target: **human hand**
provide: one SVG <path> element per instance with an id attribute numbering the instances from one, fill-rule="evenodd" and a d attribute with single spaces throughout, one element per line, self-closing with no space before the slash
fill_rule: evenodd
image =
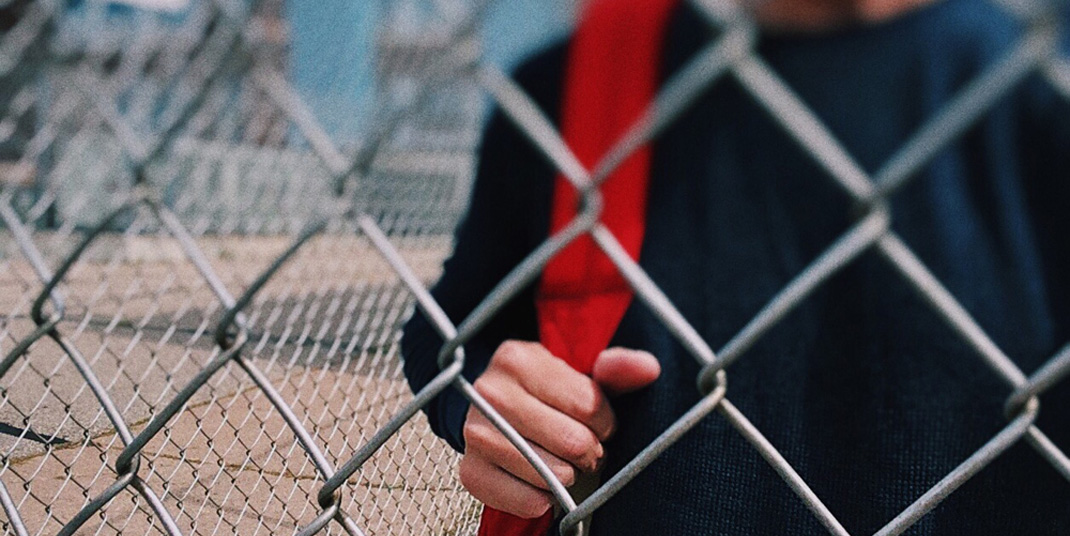
<path id="1" fill-rule="evenodd" d="M 655 357 L 644 351 L 615 348 L 604 350 L 595 361 L 591 378 L 579 372 L 535 342 L 506 341 L 497 349 L 487 369 L 475 382 L 474 388 L 528 441 L 566 488 L 574 483 L 578 472 L 594 472 L 599 468 L 604 455 L 603 443 L 613 432 L 617 423 L 605 396 L 627 393 L 649 385 L 660 375 L 660 366 Z M 490 507 L 524 518 L 535 518 L 545 513 L 554 504 L 548 485 L 516 448 L 474 406 L 469 409 L 463 431 L 466 447 L 459 469 L 461 482 L 471 494 Z"/>

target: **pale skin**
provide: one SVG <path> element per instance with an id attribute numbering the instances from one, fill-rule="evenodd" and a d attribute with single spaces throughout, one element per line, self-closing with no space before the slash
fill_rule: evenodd
<path id="1" fill-rule="evenodd" d="M 660 366 L 654 356 L 646 352 L 617 348 L 608 349 L 597 357 L 591 378 L 579 373 L 537 343 L 508 341 L 498 348 L 487 369 L 473 386 L 526 439 L 564 485 L 571 486 L 579 474 L 594 472 L 599 468 L 605 453 L 602 443 L 612 435 L 617 422 L 606 397 L 634 391 L 650 384 L 660 375 Z M 489 506 L 525 518 L 539 517 L 553 505 L 548 485 L 520 453 L 478 410 L 469 409 L 464 428 L 466 451 L 459 468 L 461 481 L 471 494 Z"/>
<path id="2" fill-rule="evenodd" d="M 485 371 L 474 384 L 475 389 L 527 440 L 565 486 L 571 486 L 580 474 L 598 471 L 605 454 L 603 443 L 616 429 L 616 421 L 608 400 L 614 396 L 641 389 L 654 382 L 661 372 L 657 359 L 647 352 L 620 348 L 607 349 L 597 357 L 590 377 L 577 372 L 536 342 L 507 341 L 498 348 Z M 553 501 L 547 484 L 509 441 L 474 407 L 468 411 L 463 431 L 466 447 L 459 469 L 461 482 L 472 495 L 493 508 L 526 518 L 540 517 L 552 507 Z M 937 0 L 760 0 L 749 3 L 759 23 L 771 31 L 825 31 L 848 24 L 871 23 L 889 19 Z"/>

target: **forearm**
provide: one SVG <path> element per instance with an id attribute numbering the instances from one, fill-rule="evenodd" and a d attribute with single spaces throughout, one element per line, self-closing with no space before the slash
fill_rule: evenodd
<path id="1" fill-rule="evenodd" d="M 417 312 L 409 321 L 405 327 L 401 345 L 404 362 L 403 371 L 413 392 L 417 393 L 431 382 L 440 372 L 437 360 L 444 341 L 421 313 Z M 430 423 L 432 431 L 459 452 L 464 452 L 464 443 L 462 431 L 469 403 L 455 387 L 449 386 L 438 396 L 433 398 L 423 409 Z M 485 369 L 493 351 L 484 341 L 478 340 L 465 345 L 465 366 L 462 375 L 472 382 Z"/>

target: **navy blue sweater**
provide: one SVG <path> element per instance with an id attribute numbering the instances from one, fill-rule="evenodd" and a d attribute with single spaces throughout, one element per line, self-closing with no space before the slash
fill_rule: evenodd
<path id="1" fill-rule="evenodd" d="M 884 525 L 1005 426 L 1001 407 L 1010 390 L 881 257 L 870 251 L 826 284 L 729 369 L 729 397 L 784 455 L 850 532 L 869 535 Z M 715 350 L 732 337 L 762 306 L 856 220 L 849 200 L 818 165 L 730 78 L 717 83 L 655 143 L 649 198 L 648 229 L 639 262 Z M 1070 105 L 1035 74 L 924 168 L 892 201 L 894 228 L 1018 366 L 1030 374 L 1070 338 Z M 809 105 L 864 168 L 873 173 L 965 84 L 1012 47 L 1024 28 L 984 1 L 948 0 L 882 24 L 815 35 L 763 35 L 759 52 Z M 823 529 L 767 463 L 717 414 L 708 417 L 595 514 L 594 534 L 821 534 Z M 487 128 L 470 211 L 457 233 L 456 249 L 433 293 L 454 321 L 460 322 L 498 281 L 547 236 L 553 169 L 509 121 L 496 114 Z M 921 520 L 908 534 L 1070 534 L 1070 485 L 1022 441 Z M 612 344 L 645 349 L 659 357 L 664 373 L 649 389 L 613 401 L 621 427 L 607 447 L 607 475 L 618 469 L 697 401 L 696 363 L 642 304 L 629 308 Z M 537 340 L 532 288 L 526 290 L 467 346 L 467 377 L 476 378 L 499 343 L 508 338 Z M 559 45 L 527 62 L 515 77 L 552 118 L 558 117 L 566 48 Z M 408 323 L 403 340 L 406 374 L 414 390 L 431 380 L 441 340 L 419 314 Z M 709 40 L 711 30 L 690 7 L 673 16 L 662 76 L 668 77 Z M 1070 450 L 1070 385 L 1063 385 L 1043 396 L 1039 425 L 1058 445 Z M 425 408 L 435 431 L 460 450 L 466 401 L 452 390 Z"/>

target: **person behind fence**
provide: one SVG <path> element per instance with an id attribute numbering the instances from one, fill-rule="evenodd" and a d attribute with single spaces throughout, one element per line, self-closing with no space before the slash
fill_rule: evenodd
<path id="1" fill-rule="evenodd" d="M 727 396 L 775 446 L 851 534 L 874 534 L 1006 426 L 1003 405 L 1011 390 L 885 259 L 871 249 L 829 279 L 727 369 Z M 729 340 L 781 289 L 865 215 L 810 153 L 730 75 L 716 81 L 666 130 L 605 182 L 603 220 L 688 321 L 715 350 Z M 637 300 L 585 237 L 550 262 L 541 278 L 508 304 L 466 344 L 465 376 L 535 449 L 564 484 L 571 485 L 591 472 L 611 477 L 699 400 L 699 365 L 650 308 Z M 1036 71 L 927 162 L 889 201 L 892 228 L 1022 370 L 1031 373 L 1070 339 L 1070 102 Z M 866 172 L 873 174 L 927 121 L 1019 42 L 1029 25 L 994 3 L 971 0 L 770 0 L 748 7 L 759 24 L 756 52 L 792 88 Z M 688 1 L 592 1 L 574 37 L 534 56 L 515 72 L 515 80 L 560 128 L 584 165 L 593 166 L 662 85 L 721 32 Z M 826 530 L 756 450 L 715 411 L 678 441 L 592 515 L 592 534 L 819 534 Z M 432 293 L 453 321 L 460 323 L 513 268 L 576 214 L 576 192 L 514 123 L 497 111 L 486 128 L 470 209 L 456 233 L 456 247 Z M 1020 441 L 914 524 L 909 534 L 1070 534 L 1070 484 L 1024 441 Z M 424 407 L 433 430 L 464 455 L 459 468 L 463 486 L 490 508 L 521 518 L 551 518 L 554 502 L 546 484 L 510 443 L 452 387 Z M 442 340 L 418 313 L 404 327 L 404 372 L 415 391 L 435 377 Z M 1046 393 L 1037 423 L 1062 449 L 1070 448 L 1070 386 Z"/>

